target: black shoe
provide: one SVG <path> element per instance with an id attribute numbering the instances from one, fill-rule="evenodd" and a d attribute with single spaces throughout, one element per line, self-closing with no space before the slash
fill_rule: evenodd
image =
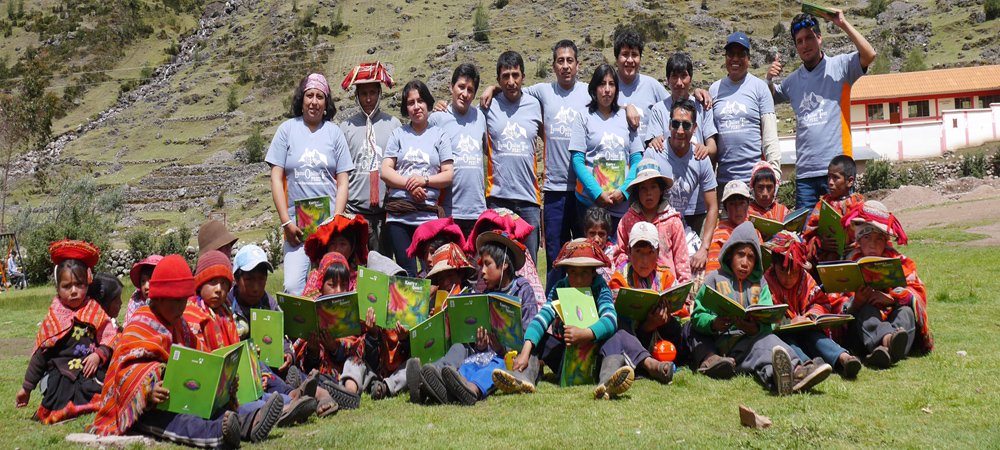
<path id="1" fill-rule="evenodd" d="M 423 394 L 421 391 L 421 364 L 419 358 L 411 358 L 407 361 L 405 370 L 407 387 L 409 394 L 410 402 L 418 404 L 423 403 Z"/>
<path id="2" fill-rule="evenodd" d="M 460 374 L 458 370 L 450 366 L 445 366 L 441 371 L 444 382 L 449 393 L 461 403 L 467 405 L 474 405 L 479 399 L 477 393 L 468 387 L 467 380 Z"/>
<path id="3" fill-rule="evenodd" d="M 447 404 L 449 401 L 448 392 L 438 368 L 432 365 L 423 365 L 420 370 L 421 376 L 421 384 L 427 388 L 425 391 L 436 401 L 441 404 Z"/>
<path id="4" fill-rule="evenodd" d="M 296 423 L 301 423 L 306 421 L 309 417 L 315 413 L 318 406 L 318 402 L 314 397 L 305 396 L 294 400 L 289 404 L 287 409 L 283 409 L 282 413 L 277 422 L 277 427 L 286 427 Z"/>
<path id="5" fill-rule="evenodd" d="M 324 382 L 323 387 L 329 392 L 330 396 L 334 399 L 341 409 L 348 410 L 358 409 L 360 405 L 360 394 L 348 391 L 344 386 L 338 383 L 330 383 Z"/>
<path id="6" fill-rule="evenodd" d="M 855 379 L 862 368 L 862 363 L 858 358 L 853 356 L 849 356 L 846 363 L 843 364 L 842 378 L 851 379 Z"/>
<path id="7" fill-rule="evenodd" d="M 906 346 L 908 339 L 908 334 L 904 329 L 900 328 L 891 334 L 888 350 L 893 364 L 904 358 L 906 351 Z"/>
<path id="8" fill-rule="evenodd" d="M 264 406 L 257 411 L 257 418 L 250 431 L 249 441 L 255 443 L 264 440 L 268 435 L 271 430 L 276 424 L 282 414 L 282 410 L 284 405 L 282 395 L 272 395 L 267 401 Z"/>

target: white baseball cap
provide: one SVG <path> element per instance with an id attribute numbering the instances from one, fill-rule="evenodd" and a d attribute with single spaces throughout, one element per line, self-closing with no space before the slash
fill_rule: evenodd
<path id="1" fill-rule="evenodd" d="M 658 248 L 659 242 L 657 230 L 653 224 L 648 222 L 638 222 L 631 229 L 629 237 L 629 246 L 630 248 L 641 242 L 647 242 L 654 248 Z"/>

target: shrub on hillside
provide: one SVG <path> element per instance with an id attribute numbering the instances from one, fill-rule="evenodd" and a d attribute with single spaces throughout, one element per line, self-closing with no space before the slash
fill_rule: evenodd
<path id="1" fill-rule="evenodd" d="M 227 96 L 227 112 L 231 113 L 236 110 L 239 106 L 238 94 L 238 90 L 237 85 L 233 84 L 231 87 Z"/>
<path id="2" fill-rule="evenodd" d="M 126 242 L 128 246 L 128 252 L 130 257 L 133 262 L 137 262 L 155 253 L 157 248 L 157 235 L 147 227 L 141 226 L 132 228 L 126 237 Z"/>
<path id="3" fill-rule="evenodd" d="M 1000 150 L 997 150 L 990 156 L 989 161 L 989 166 L 992 171 L 992 175 L 995 176 L 1000 177 Z"/>
<path id="4" fill-rule="evenodd" d="M 489 42 L 489 13 L 481 1 L 475 11 L 473 27 L 473 36 L 476 41 L 481 43 L 485 43 Z"/>
<path id="5" fill-rule="evenodd" d="M 246 140 L 244 144 L 247 154 L 247 161 L 245 162 L 252 164 L 262 162 L 265 156 L 265 150 L 267 143 L 261 134 L 261 128 L 256 126 Z"/>
<path id="6" fill-rule="evenodd" d="M 776 195 L 776 201 L 790 209 L 795 209 L 796 195 L 795 174 L 793 169 L 788 175 L 790 181 L 779 183 L 778 189 Z"/>
<path id="7" fill-rule="evenodd" d="M 169 230 L 159 238 L 157 248 L 157 254 L 165 256 L 173 254 L 186 255 L 186 248 L 191 237 L 191 231 L 185 224 L 176 229 Z"/>
<path id="8" fill-rule="evenodd" d="M 983 0 L 983 6 L 985 15 L 987 20 L 992 20 L 996 18 L 1000 17 L 1000 0 Z"/>
<path id="9" fill-rule="evenodd" d="M 863 194 L 874 191 L 884 189 L 894 189 L 900 186 L 891 164 L 887 159 L 877 159 L 868 162 L 862 179 L 857 190 Z"/>
<path id="10" fill-rule="evenodd" d="M 927 67 L 924 61 L 922 53 L 919 48 L 913 48 L 910 52 L 900 71 L 903 72 L 914 72 L 927 70 Z"/>
<path id="11" fill-rule="evenodd" d="M 772 30 L 773 34 L 773 37 L 776 37 L 785 33 L 786 29 L 784 23 L 779 20 L 774 26 Z"/>
<path id="12" fill-rule="evenodd" d="M 872 18 L 876 18 L 880 14 L 886 10 L 888 5 L 888 0 L 869 0 L 867 9 L 865 11 L 865 16 Z"/>
<path id="13" fill-rule="evenodd" d="M 268 227 L 266 238 L 269 244 L 268 255 L 268 259 L 272 266 L 276 268 L 283 262 L 283 243 L 284 237 L 279 225 L 275 223 Z"/>

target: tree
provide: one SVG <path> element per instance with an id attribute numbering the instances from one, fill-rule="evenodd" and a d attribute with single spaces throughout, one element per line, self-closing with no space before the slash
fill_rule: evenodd
<path id="1" fill-rule="evenodd" d="M 869 68 L 868 74 L 873 75 L 885 74 L 889 73 L 890 69 L 890 63 L 887 49 L 886 51 L 885 49 L 879 52 Z"/>
<path id="2" fill-rule="evenodd" d="M 486 7 L 481 3 L 479 3 L 475 11 L 473 28 L 474 38 L 477 42 L 485 43 L 489 42 L 489 14 Z"/>
<path id="3" fill-rule="evenodd" d="M 903 72 L 910 72 L 923 71 L 927 70 L 926 64 L 924 62 L 922 54 L 919 48 L 913 48 L 910 52 L 900 71 Z"/>

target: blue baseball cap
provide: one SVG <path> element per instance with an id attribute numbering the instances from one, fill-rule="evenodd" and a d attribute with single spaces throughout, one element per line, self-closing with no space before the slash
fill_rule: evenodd
<path id="1" fill-rule="evenodd" d="M 234 274 L 238 271 L 248 272 L 253 270 L 262 264 L 265 264 L 269 272 L 273 272 L 273 267 L 268 260 L 265 252 L 258 246 L 253 244 L 249 244 L 242 247 L 235 256 L 233 271 L 234 269 Z"/>
<path id="2" fill-rule="evenodd" d="M 742 46 L 750 52 L 750 40 L 748 36 L 744 33 L 740 32 L 734 32 L 728 37 L 727 42 L 724 48 L 728 48 L 729 45 L 733 44 L 737 44 Z"/>

